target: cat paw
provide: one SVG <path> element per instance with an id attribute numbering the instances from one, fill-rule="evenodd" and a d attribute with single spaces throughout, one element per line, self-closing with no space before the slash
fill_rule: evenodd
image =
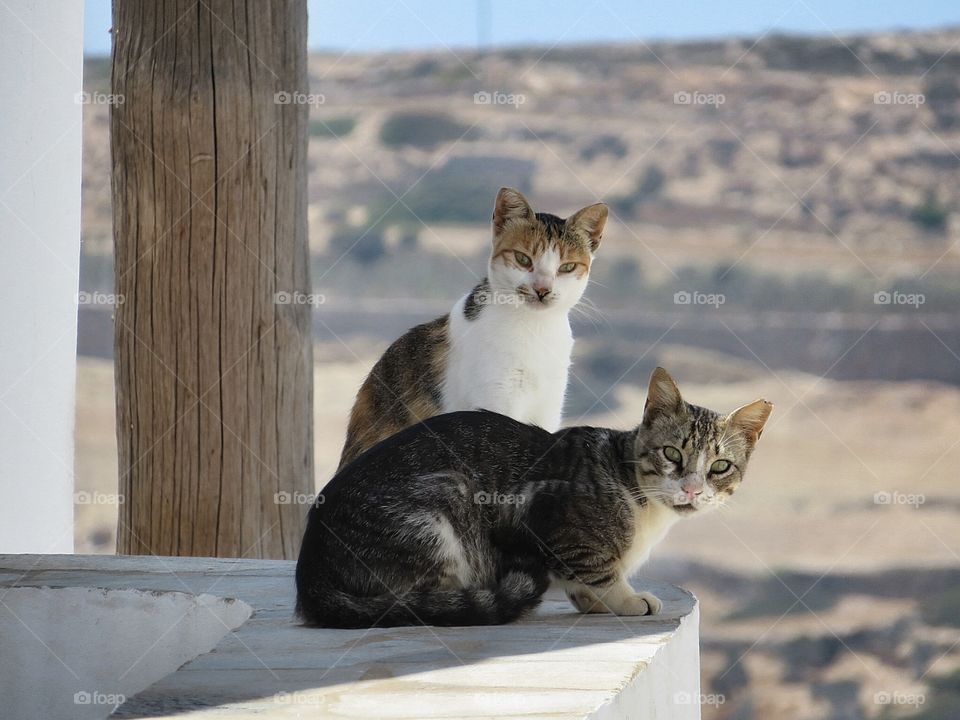
<path id="1" fill-rule="evenodd" d="M 586 592 L 567 592 L 567 597 L 578 612 L 585 614 L 590 613 L 598 613 L 607 612 L 606 608 L 599 604 Z"/>
<path id="2" fill-rule="evenodd" d="M 642 616 L 658 614 L 662 608 L 662 604 L 659 598 L 648 592 L 641 592 L 628 597 L 617 611 L 617 615 Z"/>
<path id="3" fill-rule="evenodd" d="M 649 608 L 649 614 L 653 615 L 661 613 L 662 608 L 662 603 L 660 599 L 651 593 L 647 592 L 643 592 L 638 594 L 647 604 Z"/>

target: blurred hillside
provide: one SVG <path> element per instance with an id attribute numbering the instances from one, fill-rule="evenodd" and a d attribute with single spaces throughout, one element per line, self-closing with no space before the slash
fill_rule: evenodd
<path id="1" fill-rule="evenodd" d="M 651 344 L 668 331 L 683 335 L 683 342 L 763 364 L 852 379 L 932 379 L 960 385 L 960 320 L 960 218 L 960 30 L 837 38 L 769 37 L 696 43 L 518 49 L 478 54 L 442 52 L 311 56 L 309 216 L 315 290 L 325 298 L 314 317 L 318 339 L 387 338 L 443 311 L 485 272 L 491 202 L 500 185 L 517 185 L 541 209 L 566 214 L 600 198 L 613 210 L 588 295 L 577 320 L 584 382 L 610 384 L 634 362 L 636 345 Z M 93 104 L 85 114 L 83 288 L 108 291 L 111 283 L 107 106 Z M 110 322 L 99 307 L 82 308 L 82 353 L 109 356 Z M 87 90 L 108 90 L 108 61 L 88 62 Z M 571 407 L 586 408 L 590 397 L 581 393 Z M 585 355 L 593 345 L 608 351 L 598 358 Z"/>
<path id="2" fill-rule="evenodd" d="M 720 42 L 516 50 L 481 54 L 420 53 L 310 57 L 313 94 L 310 157 L 311 242 L 317 252 L 344 251 L 367 232 L 350 253 L 351 260 L 371 262 L 410 243 L 469 255 L 482 245 L 492 198 L 500 184 L 520 185 L 540 206 L 564 213 L 598 197 L 612 204 L 615 224 L 607 234 L 619 253 L 635 256 L 653 275 L 689 263 L 738 261 L 773 270 L 830 272 L 858 271 L 883 277 L 926 272 L 960 234 L 955 216 L 960 162 L 960 31 L 835 39 L 778 37 Z M 87 190 L 84 235 L 89 253 L 109 251 L 107 107 L 91 104 L 86 115 L 85 185 Z M 88 90 L 107 90 L 108 62 L 88 63 Z M 950 250 L 935 269 L 955 268 L 959 256 Z M 459 228 L 446 234 L 439 227 L 448 222 Z"/>
<path id="3" fill-rule="evenodd" d="M 641 417 L 648 371 L 658 363 L 670 368 L 691 400 L 726 411 L 761 394 L 777 405 L 746 482 L 729 509 L 675 528 L 644 572 L 691 587 L 702 602 L 703 682 L 708 720 L 758 720 L 775 717 L 809 720 L 951 720 L 960 717 L 960 537 L 958 533 L 960 440 L 960 30 L 814 39 L 777 36 L 696 43 L 518 49 L 480 54 L 442 52 L 310 57 L 309 217 L 313 283 L 324 301 L 314 308 L 317 484 L 322 487 L 335 468 L 349 408 L 360 382 L 386 344 L 415 323 L 441 314 L 485 273 L 491 204 L 500 185 L 518 186 L 539 209 L 565 215 L 600 198 L 612 213 L 587 294 L 573 321 L 577 339 L 566 420 L 626 427 Z M 116 488 L 110 307 L 92 304 L 80 308 L 77 489 L 111 494 Z M 90 104 L 84 114 L 83 291 L 111 291 L 108 107 Z M 90 504 L 77 506 L 77 550 L 112 552 L 116 506 Z M 107 61 L 90 60 L 85 80 L 89 92 L 109 90 Z"/>

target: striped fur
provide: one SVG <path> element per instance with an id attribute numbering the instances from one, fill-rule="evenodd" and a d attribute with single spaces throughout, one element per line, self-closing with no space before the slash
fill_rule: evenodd
<path id="1" fill-rule="evenodd" d="M 563 588 L 578 611 L 641 615 L 660 612 L 661 601 L 650 593 L 636 593 L 627 581 L 677 519 L 715 506 L 738 486 L 771 406 L 760 400 L 725 416 L 684 402 L 670 377 L 660 368 L 652 376 L 643 422 L 631 432 L 591 427 L 566 428 L 555 433 L 492 412 L 458 412 L 432 417 L 383 441 L 345 467 L 330 481 L 310 513 L 297 567 L 298 613 L 307 625 L 330 627 L 498 624 L 518 619 L 537 606 L 550 581 Z M 731 463 L 722 473 L 709 470 L 720 461 Z"/>

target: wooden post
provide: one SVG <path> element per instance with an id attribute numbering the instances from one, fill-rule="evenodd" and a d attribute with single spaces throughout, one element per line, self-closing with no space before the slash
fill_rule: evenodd
<path id="1" fill-rule="evenodd" d="M 118 533 L 119 553 L 235 557 L 294 558 L 299 548 L 308 494 L 313 491 L 312 378 L 306 204 L 307 79 L 306 66 L 306 0 L 116 0 L 113 7 L 113 34 L 111 142 L 116 291 L 115 358 L 121 506 Z"/>

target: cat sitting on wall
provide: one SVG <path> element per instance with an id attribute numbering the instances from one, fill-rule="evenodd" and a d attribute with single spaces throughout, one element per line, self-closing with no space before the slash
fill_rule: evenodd
<path id="1" fill-rule="evenodd" d="M 380 441 L 417 422 L 442 413 L 483 408 L 552 431 L 559 429 L 573 343 L 568 314 L 583 294 L 607 218 L 606 205 L 590 204 L 566 219 L 533 210 L 520 191 L 502 187 L 495 200 L 492 219 L 492 247 L 486 277 L 454 306 L 449 314 L 411 329 L 388 348 L 362 384 L 351 412 L 340 469 Z"/>

